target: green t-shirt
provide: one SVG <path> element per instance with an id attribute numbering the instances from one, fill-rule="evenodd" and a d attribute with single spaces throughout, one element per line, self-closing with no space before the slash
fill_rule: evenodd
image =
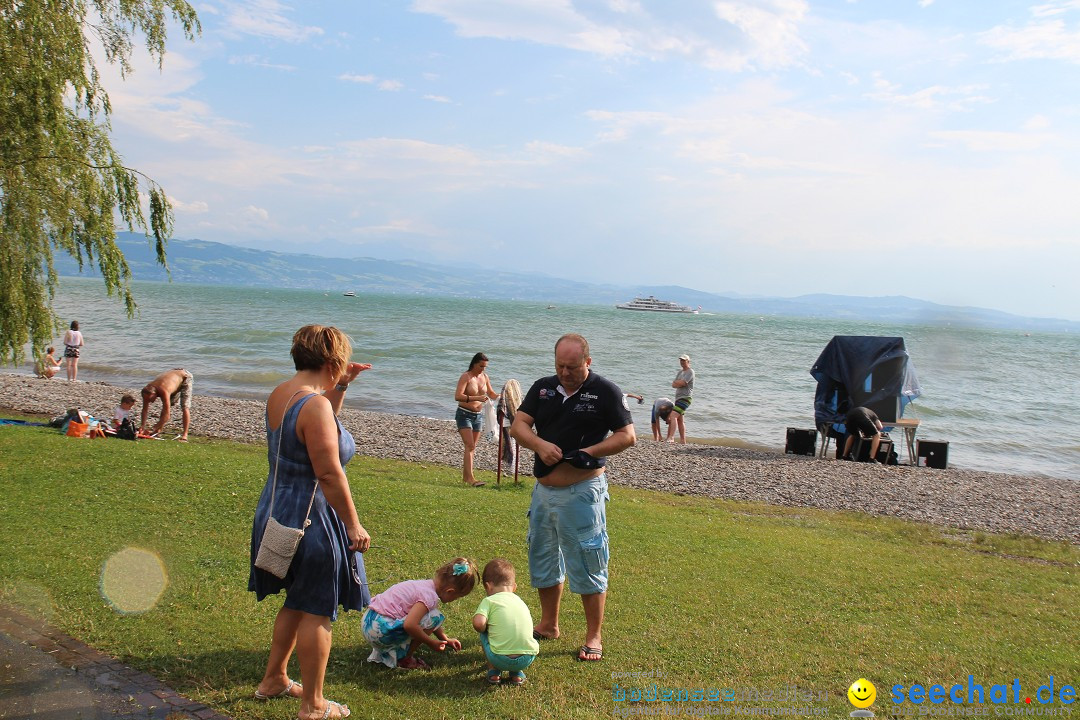
<path id="1" fill-rule="evenodd" d="M 480 603 L 475 613 L 487 617 L 488 642 L 492 652 L 502 655 L 537 655 L 539 651 L 539 643 L 532 637 L 533 623 L 528 606 L 514 592 L 499 592 L 484 598 Z"/>

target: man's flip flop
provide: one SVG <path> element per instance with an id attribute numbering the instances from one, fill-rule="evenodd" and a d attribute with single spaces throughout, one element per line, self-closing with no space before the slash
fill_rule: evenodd
<path id="1" fill-rule="evenodd" d="M 602 660 L 603 654 L 602 648 L 595 648 L 584 645 L 578 650 L 577 659 L 584 662 L 594 662 Z"/>
<path id="2" fill-rule="evenodd" d="M 545 635 L 541 633 L 534 629 L 532 635 L 535 640 L 540 641 L 550 640 L 557 639 L 557 636 L 553 636 Z"/>
<path id="3" fill-rule="evenodd" d="M 254 699 L 262 701 L 266 701 L 274 699 L 289 698 L 293 697 L 290 690 L 294 687 L 299 687 L 300 684 L 290 679 L 284 689 L 280 692 L 276 694 L 264 694 L 256 690 L 254 694 Z"/>

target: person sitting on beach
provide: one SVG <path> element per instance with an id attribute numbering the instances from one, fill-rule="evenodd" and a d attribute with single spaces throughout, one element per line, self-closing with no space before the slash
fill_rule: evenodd
<path id="1" fill-rule="evenodd" d="M 126 393 L 121 396 L 120 405 L 115 409 L 112 421 L 113 428 L 117 428 L 122 424 L 124 420 L 133 420 L 132 413 L 133 408 L 136 401 L 135 397 Z"/>
<path id="2" fill-rule="evenodd" d="M 58 373 L 61 367 L 59 360 L 54 355 L 55 351 L 54 347 L 49 346 L 47 350 L 46 354 L 39 360 L 35 368 L 35 372 L 38 377 L 50 379 Z"/>
<path id="3" fill-rule="evenodd" d="M 148 434 L 152 436 L 158 434 L 169 420 L 172 406 L 179 402 L 182 410 L 182 433 L 175 439 L 187 442 L 191 415 L 190 411 L 193 385 L 193 375 L 180 367 L 163 373 L 151 381 L 141 390 L 142 402 L 141 419 L 139 433 L 145 435 L 149 409 L 151 404 L 159 398 L 162 402 L 162 408 L 158 422 Z"/>
<path id="4" fill-rule="evenodd" d="M 675 408 L 674 402 L 670 398 L 663 397 L 657 399 L 652 406 L 651 421 L 653 440 L 659 442 L 663 440 L 660 430 L 660 421 L 662 420 L 668 425 L 666 441 L 672 443 L 675 426 L 672 421 L 672 413 Z"/>
<path id="5" fill-rule="evenodd" d="M 847 433 L 843 454 L 844 459 L 852 459 L 851 454 L 856 435 L 871 439 L 869 458 L 872 460 L 876 459 L 877 453 L 881 438 L 882 423 L 875 412 L 865 407 L 855 407 L 846 414 L 845 425 Z"/>
<path id="6" fill-rule="evenodd" d="M 487 680 L 492 685 L 501 683 L 501 673 L 507 670 L 509 683 L 519 686 L 525 683 L 526 677 L 524 671 L 533 661 L 539 652 L 539 644 L 533 634 L 532 618 L 528 607 L 516 593 L 517 587 L 515 569 L 509 561 L 501 558 L 496 558 L 487 563 L 483 571 L 482 579 L 486 595 L 479 605 L 473 617 L 473 627 L 478 633 L 488 664 Z"/>
<path id="7" fill-rule="evenodd" d="M 474 355 L 467 371 L 460 376 L 455 392 L 455 399 L 458 404 L 455 416 L 456 424 L 464 445 L 463 466 L 463 480 L 465 484 L 476 487 L 485 485 L 483 481 L 476 481 L 473 470 L 475 449 L 483 428 L 482 409 L 485 402 L 489 399 L 495 400 L 500 396 L 494 391 L 486 370 L 489 361 L 485 353 L 479 352 Z"/>
<path id="8" fill-rule="evenodd" d="M 448 603 L 466 596 L 474 589 L 478 573 L 475 564 L 465 557 L 458 557 L 438 568 L 433 578 L 400 582 L 372 598 L 362 621 L 362 633 L 373 647 L 367 661 L 407 669 L 431 669 L 427 663 L 413 654 L 423 643 L 440 653 L 449 648 L 456 651 L 461 649 L 460 640 L 447 636 L 442 627 L 445 617 L 439 609 L 439 602 Z"/>

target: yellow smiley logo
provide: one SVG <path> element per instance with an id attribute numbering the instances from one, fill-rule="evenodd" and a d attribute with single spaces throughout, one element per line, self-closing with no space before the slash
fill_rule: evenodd
<path id="1" fill-rule="evenodd" d="M 864 678 L 859 678 L 849 687 L 847 695 L 849 700 L 853 706 L 860 709 L 864 709 L 870 707 L 874 702 L 876 698 L 876 688 L 871 682 Z"/>

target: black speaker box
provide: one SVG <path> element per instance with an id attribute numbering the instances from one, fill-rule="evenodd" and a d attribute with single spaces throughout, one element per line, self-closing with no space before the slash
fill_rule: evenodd
<path id="1" fill-rule="evenodd" d="M 917 440 L 917 450 L 918 464 L 937 469 L 947 469 L 947 464 L 948 450 L 949 442 L 939 441 Z"/>
<path id="2" fill-rule="evenodd" d="M 788 427 L 786 433 L 786 439 L 785 454 L 791 454 L 812 456 L 816 455 L 817 431 L 814 429 L 800 429 Z"/>

